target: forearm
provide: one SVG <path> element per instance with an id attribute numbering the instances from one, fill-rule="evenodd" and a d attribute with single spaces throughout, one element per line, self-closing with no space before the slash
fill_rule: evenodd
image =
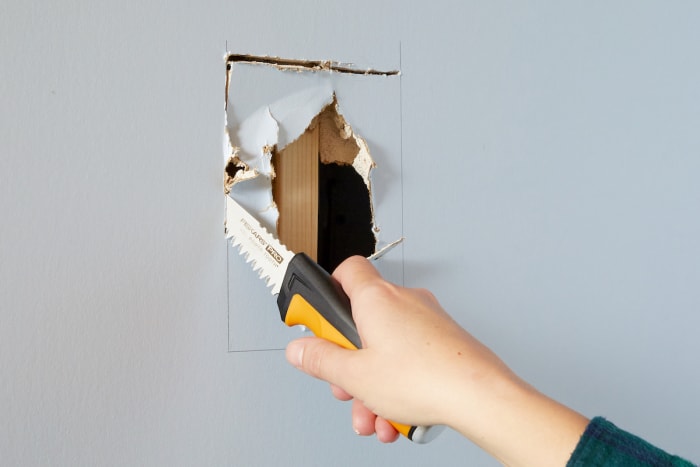
<path id="1" fill-rule="evenodd" d="M 459 401 L 459 396 L 455 398 L 456 409 L 448 424 L 488 452 L 507 466 L 540 466 L 564 467 L 568 461 L 588 423 L 587 418 L 547 397 L 540 393 L 508 371 L 494 375 L 489 380 L 480 382 L 479 395 L 469 400 Z M 471 385 L 471 393 L 475 393 L 473 382 L 465 381 L 464 384 Z"/>
<path id="2" fill-rule="evenodd" d="M 601 465 L 601 455 L 610 461 L 610 465 L 639 465 L 616 463 L 618 458 L 638 460 L 638 450 L 630 451 L 619 439 L 640 447 L 640 442 L 621 435 L 609 425 L 587 421 L 585 417 L 540 393 L 519 378 L 490 350 L 457 324 L 440 306 L 436 299 L 428 291 L 399 287 L 384 281 L 367 260 L 355 256 L 342 263 L 334 274 L 351 300 L 353 315 L 363 342 L 362 350 L 348 350 L 319 338 L 302 338 L 289 344 L 286 356 L 292 364 L 311 375 L 331 382 L 334 394 L 341 400 L 355 399 L 353 406 L 353 426 L 360 435 L 376 433 L 381 442 L 394 441 L 398 434 L 386 420 L 393 420 L 410 425 L 444 424 L 452 427 L 508 466 L 563 467 L 567 465 Z M 673 466 L 690 464 L 672 456 Z M 657 459 L 661 454 L 645 447 L 645 452 Z M 648 462 L 644 465 L 661 465 Z"/>

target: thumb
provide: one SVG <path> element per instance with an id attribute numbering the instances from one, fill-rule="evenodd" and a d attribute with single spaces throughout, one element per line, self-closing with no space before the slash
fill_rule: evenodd
<path id="1" fill-rule="evenodd" d="M 353 351 L 345 349 L 327 340 L 315 337 L 305 337 L 293 341 L 289 343 L 286 349 L 286 357 L 289 363 L 301 370 L 310 375 L 341 387 L 343 387 L 345 370 L 348 366 L 348 360 L 351 358 Z"/>

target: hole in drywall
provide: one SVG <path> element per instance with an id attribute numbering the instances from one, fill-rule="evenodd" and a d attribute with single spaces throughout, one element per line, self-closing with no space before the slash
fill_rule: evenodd
<path id="1" fill-rule="evenodd" d="M 369 177 L 369 171 L 373 166 L 365 142 L 355 134 L 338 111 L 338 104 L 334 98 L 312 121 L 304 133 L 297 139 L 280 150 L 273 152 L 272 163 L 275 175 L 272 182 L 273 198 L 279 211 L 277 230 L 280 240 L 293 251 L 306 253 L 327 270 L 331 271 L 346 258 L 355 254 L 368 256 L 375 252 L 376 243 Z"/>
<path id="2" fill-rule="evenodd" d="M 242 162 L 237 156 L 233 156 L 229 158 L 225 167 L 225 173 L 224 184 L 226 194 L 230 191 L 230 188 L 238 177 L 240 172 L 244 171 L 248 169 L 247 165 Z"/>
<path id="3" fill-rule="evenodd" d="M 227 195 L 235 199 L 269 231 L 276 233 L 279 214 L 277 202 L 273 200 L 272 185 L 276 166 L 272 166 L 271 159 L 275 151 L 281 152 L 309 129 L 312 121 L 333 101 L 336 92 L 340 106 L 338 111 L 362 138 L 356 139 L 345 132 L 351 158 L 345 167 L 351 164 L 363 181 L 371 181 L 372 223 L 383 228 L 373 232 L 377 239 L 376 251 L 370 251 L 375 259 L 399 243 L 402 232 L 402 191 L 400 82 L 397 72 L 377 72 L 360 68 L 350 71 L 344 69 L 353 65 L 325 61 L 319 62 L 235 56 L 230 55 L 225 76 L 225 128 L 223 165 L 228 165 L 228 170 L 221 174 Z M 283 348 L 290 336 L 285 326 L 279 326 L 279 317 L 266 313 L 250 313 L 251 309 L 267 303 L 269 291 L 241 258 L 236 247 L 228 247 L 228 351 L 257 351 Z M 383 274 L 394 283 L 402 283 L 403 258 L 392 254 L 390 260 L 378 262 Z M 382 177 L 367 176 L 372 165 L 367 143 L 371 144 L 372 155 L 380 166 Z M 338 215 L 336 221 L 347 224 L 348 216 Z M 226 214 L 226 222 L 233 222 L 230 209 Z M 400 63 L 400 57 L 389 61 Z"/>

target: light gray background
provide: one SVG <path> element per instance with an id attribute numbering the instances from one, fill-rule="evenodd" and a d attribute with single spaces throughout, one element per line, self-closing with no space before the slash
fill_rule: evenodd
<path id="1" fill-rule="evenodd" d="M 425 2 L 409 7 L 400 2 L 29 2 L 13 0 L 0 4 L 0 214 L 0 460 L 6 465 L 497 465 L 478 449 L 449 431 L 428 447 L 402 442 L 386 447 L 351 433 L 348 405 L 333 401 L 326 386 L 289 369 L 281 352 L 227 353 L 226 246 L 223 238 L 222 145 L 225 43 L 232 51 L 302 58 L 331 58 L 379 68 L 402 47 L 405 284 L 431 288 L 451 313 L 537 387 L 590 416 L 600 414 L 672 451 L 700 461 L 700 375 L 697 369 L 700 292 L 700 185 L 699 3 L 693 2 Z"/>

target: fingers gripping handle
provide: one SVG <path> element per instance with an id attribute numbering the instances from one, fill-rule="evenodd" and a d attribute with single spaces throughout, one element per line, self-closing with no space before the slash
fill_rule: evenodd
<path id="1" fill-rule="evenodd" d="M 329 340 L 348 349 L 357 349 L 361 347 L 361 341 L 352 316 L 350 302 L 339 283 L 315 262 L 303 253 L 298 253 L 291 260 L 284 278 L 277 301 L 282 320 L 289 326 L 300 324 L 306 326 L 313 331 L 315 335 Z"/>
<path id="2" fill-rule="evenodd" d="M 303 325 L 310 329 L 317 336 L 333 342 L 345 348 L 353 350 L 361 348 L 361 341 L 352 316 L 350 302 L 339 283 L 315 262 L 303 253 L 298 253 L 290 262 L 277 301 L 281 318 L 288 326 Z M 433 439 L 443 427 L 412 426 L 389 422 L 403 435 L 417 443 L 425 443 Z"/>

